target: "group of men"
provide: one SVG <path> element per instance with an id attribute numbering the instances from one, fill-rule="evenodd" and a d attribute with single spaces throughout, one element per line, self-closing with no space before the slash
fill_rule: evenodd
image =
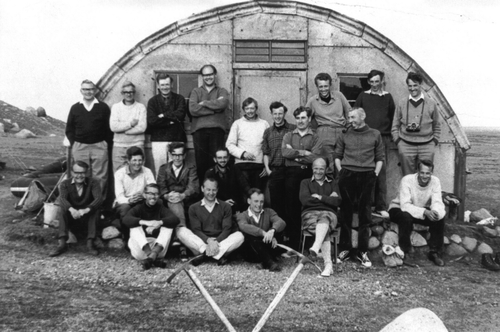
<path id="1" fill-rule="evenodd" d="M 88 221 L 88 246 L 91 253 L 98 254 L 93 243 L 99 208 L 107 194 L 108 145 L 112 147 L 117 222 L 113 224 L 123 233 L 131 253 L 146 268 L 165 265 L 162 260 L 174 236 L 198 258 L 194 263 L 198 264 L 209 257 L 224 265 L 230 253 L 245 243 L 245 252 L 255 255 L 265 269 L 280 271 L 275 250 L 278 239 L 298 249 L 302 230 L 315 234 L 315 241 L 309 252 L 312 257 L 323 256 L 325 263 L 324 277 L 330 275 L 332 270 L 330 243 L 331 232 L 341 224 L 340 259 L 355 258 L 365 267 L 372 266 L 367 253 L 372 211 L 399 224 L 401 248 L 409 255 L 411 248 L 409 240 L 413 223 L 429 224 L 431 234 L 429 258 L 438 265 L 445 265 L 438 253 L 442 248 L 444 213 L 439 180 L 432 175 L 434 150 L 439 141 L 440 125 L 436 103 L 422 93 L 422 76 L 410 72 L 406 80 L 410 95 L 396 105 L 390 93 L 384 91 L 384 73 L 374 69 L 367 75 L 370 89 L 361 93 L 352 108 L 342 93 L 332 90 L 332 77 L 326 73 L 319 73 L 314 80 L 318 91 L 305 105 L 294 110 L 295 125 L 286 121 L 287 107 L 281 102 L 273 102 L 269 107 L 273 121 L 272 125 L 259 117 L 258 101 L 250 97 L 242 102 L 243 117 L 233 122 L 226 140 L 226 110 L 229 104 L 229 92 L 216 84 L 217 69 L 209 64 L 200 69 L 203 84 L 191 92 L 188 103 L 172 90 L 174 83 L 172 76 L 160 73 L 157 78 L 158 94 L 150 99 L 146 107 L 135 100 L 135 85 L 127 81 L 122 86 L 123 99 L 111 108 L 94 98 L 96 86 L 86 79 L 81 86 L 83 100 L 71 107 L 66 130 L 73 152 L 73 177 L 62 182 L 60 200 L 65 212 L 64 222 L 60 224 L 59 245 L 50 255 L 55 256 L 67 250 L 66 240 L 69 228 L 83 218 Z M 387 193 L 386 174 L 388 150 L 391 144 L 397 144 L 403 177 L 398 196 L 387 211 Z M 195 165 L 186 162 L 186 137 L 184 119 L 187 112 L 191 115 Z M 152 170 L 144 166 L 145 134 L 150 135 L 154 166 Z M 353 250 L 351 242 L 352 218 L 356 211 L 359 217 L 359 233 L 358 248 Z M 265 200 L 266 187 L 270 196 Z M 181 259 L 187 254 L 181 250 Z"/>

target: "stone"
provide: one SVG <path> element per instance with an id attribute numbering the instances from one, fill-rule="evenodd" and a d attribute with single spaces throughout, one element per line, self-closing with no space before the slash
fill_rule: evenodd
<path id="1" fill-rule="evenodd" d="M 125 244 L 123 240 L 120 238 L 116 238 L 109 240 L 108 243 L 107 242 L 108 248 L 113 249 L 120 250 L 125 248 Z"/>
<path id="2" fill-rule="evenodd" d="M 94 241 L 94 244 L 96 248 L 100 249 L 104 249 L 105 247 L 105 245 L 101 238 L 97 237 L 96 237 Z"/>
<path id="3" fill-rule="evenodd" d="M 395 247 L 396 246 L 399 244 L 399 239 L 398 234 L 392 231 L 386 231 L 383 235 L 381 240 L 382 244 L 390 245 Z"/>
<path id="4" fill-rule="evenodd" d="M 104 228 L 102 232 L 102 238 L 105 240 L 107 240 L 115 238 L 122 234 L 120 232 L 115 226 L 109 226 L 105 228 Z"/>
<path id="5" fill-rule="evenodd" d="M 37 111 L 35 109 L 35 108 L 30 106 L 26 108 L 25 111 L 26 112 L 32 114 Z"/>
<path id="6" fill-rule="evenodd" d="M 500 237 L 500 226 L 496 226 L 495 229 L 497 233 L 497 236 Z"/>
<path id="7" fill-rule="evenodd" d="M 454 243 L 452 243 L 446 247 L 446 253 L 450 256 L 462 256 L 466 254 L 467 254 L 467 250 L 463 247 L 461 245 Z"/>
<path id="8" fill-rule="evenodd" d="M 385 230 L 383 227 L 384 226 L 377 225 L 372 227 L 371 228 L 373 235 L 374 235 L 378 236 L 383 234 Z"/>
<path id="9" fill-rule="evenodd" d="M 21 130 L 18 124 L 17 123 L 13 123 L 12 126 L 9 131 L 12 132 L 16 132 L 16 133 L 20 131 Z"/>
<path id="10" fill-rule="evenodd" d="M 483 230 L 485 234 L 486 235 L 490 237 L 495 237 L 497 236 L 497 232 L 496 229 L 493 229 L 487 226 L 483 226 Z"/>
<path id="11" fill-rule="evenodd" d="M 443 243 L 446 245 L 450 244 L 450 241 L 448 237 L 444 236 Z"/>
<path id="12" fill-rule="evenodd" d="M 419 232 L 421 232 L 428 231 L 429 227 L 424 225 L 418 224 L 414 224 L 413 226 L 413 230 Z"/>
<path id="13" fill-rule="evenodd" d="M 462 241 L 461 237 L 459 235 L 455 234 L 454 234 L 450 237 L 450 241 L 456 243 L 456 244 L 460 244 Z"/>
<path id="14" fill-rule="evenodd" d="M 45 117 L 47 116 L 46 112 L 44 108 L 40 106 L 36 109 L 36 113 L 37 117 Z"/>
<path id="15" fill-rule="evenodd" d="M 351 240 L 352 242 L 352 246 L 353 248 L 357 248 L 358 246 L 358 233 L 357 231 L 353 229 L 352 232 Z"/>
<path id="16" fill-rule="evenodd" d="M 4 124 L 0 122 L 0 136 L 4 137 L 6 136 L 5 132 L 5 128 Z"/>
<path id="17" fill-rule="evenodd" d="M 404 265 L 403 264 L 403 261 L 398 255 L 394 254 L 393 257 L 394 255 L 394 260 L 395 260 L 397 265 L 400 266 Z"/>
<path id="18" fill-rule="evenodd" d="M 385 265 L 385 266 L 390 267 L 397 267 L 398 265 L 398 263 L 394 254 L 388 256 L 386 255 L 382 255 L 382 259 Z"/>
<path id="19" fill-rule="evenodd" d="M 22 130 L 15 134 L 14 137 L 19 138 L 24 138 L 22 139 L 29 138 L 36 138 L 37 136 L 32 132 L 26 129 L 22 129 Z"/>
<path id="20" fill-rule="evenodd" d="M 368 247 L 371 250 L 378 248 L 380 245 L 380 241 L 375 237 L 373 236 L 369 238 Z"/>
<path id="21" fill-rule="evenodd" d="M 380 332 L 419 332 L 423 331 L 444 332 L 448 332 L 448 330 L 438 316 L 430 310 L 423 308 L 415 308 L 407 311 L 399 316 L 383 328 Z"/>
<path id="22" fill-rule="evenodd" d="M 470 222 L 472 222 L 476 223 L 484 219 L 490 218 L 493 217 L 487 209 L 482 208 L 480 209 L 475 211 L 471 213 L 470 218 Z"/>
<path id="23" fill-rule="evenodd" d="M 469 252 L 473 252 L 476 247 L 478 242 L 475 238 L 467 237 L 467 236 L 462 239 L 462 246 Z"/>
<path id="24" fill-rule="evenodd" d="M 410 238 L 413 247 L 420 247 L 428 245 L 427 244 L 427 242 L 418 232 L 412 231 Z"/>
<path id="25" fill-rule="evenodd" d="M 483 254 L 493 254 L 493 249 L 487 244 L 483 242 L 477 248 L 477 253 L 482 255 Z"/>
<path id="26" fill-rule="evenodd" d="M 397 224 L 392 222 L 391 221 L 389 229 L 397 234 L 399 234 L 399 228 Z"/>

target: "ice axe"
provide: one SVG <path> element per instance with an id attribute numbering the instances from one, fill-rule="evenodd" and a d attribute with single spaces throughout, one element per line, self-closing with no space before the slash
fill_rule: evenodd
<path id="1" fill-rule="evenodd" d="M 307 257 L 291 248 L 281 244 L 276 245 L 286 250 L 288 254 L 294 255 L 300 258 L 299 264 L 297 266 L 285 283 L 279 291 L 257 324 L 251 332 L 257 332 L 261 330 L 270 316 L 284 296 L 287 291 L 305 265 L 306 264 L 311 264 L 317 268 L 321 273 L 321 269 L 312 261 Z"/>
<path id="2" fill-rule="evenodd" d="M 192 265 L 191 264 L 192 261 L 203 257 L 204 254 L 201 254 L 189 260 L 183 264 L 167 279 L 167 283 L 170 283 L 180 272 L 184 270 L 200 292 L 224 324 L 228 330 L 228 331 L 232 332 L 236 332 L 236 331 L 224 314 L 197 277 L 195 273 L 191 269 Z"/>

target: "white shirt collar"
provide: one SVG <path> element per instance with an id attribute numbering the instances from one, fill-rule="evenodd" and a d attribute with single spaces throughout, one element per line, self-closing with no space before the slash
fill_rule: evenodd
<path id="1" fill-rule="evenodd" d="M 256 223 L 258 223 L 260 218 L 260 217 L 264 211 L 264 209 L 262 209 L 258 216 L 254 214 L 250 207 L 249 207 L 247 211 L 248 211 L 248 215 L 252 218 L 253 218 Z"/>
<path id="2" fill-rule="evenodd" d="M 424 99 L 424 94 L 422 93 L 421 92 L 420 96 L 419 96 L 416 98 L 412 97 L 410 93 L 409 98 L 409 99 L 415 101 L 417 101 L 421 99 Z"/>
<path id="3" fill-rule="evenodd" d="M 372 90 L 370 89 L 366 91 L 365 92 L 365 93 L 370 94 L 376 95 L 383 96 L 387 94 L 389 94 L 389 92 L 385 91 L 382 90 L 382 91 L 378 93 L 372 92 Z"/>
<path id="4" fill-rule="evenodd" d="M 208 204 L 208 203 L 205 199 L 204 197 L 201 201 L 201 206 L 209 205 Z M 218 199 L 217 201 L 217 197 L 215 200 L 215 204 L 219 204 Z"/>
<path id="5" fill-rule="evenodd" d="M 328 178 L 328 176 L 325 176 L 325 178 L 323 182 L 332 182 L 332 179 Z M 315 181 L 319 183 L 316 179 L 315 179 L 314 174 L 311 179 L 311 182 Z"/>
<path id="6" fill-rule="evenodd" d="M 87 108 L 87 104 L 86 104 L 84 99 L 82 98 L 83 99 L 79 102 L 85 107 L 87 111 L 91 111 L 94 105 L 99 103 L 99 101 L 94 96 L 94 98 L 90 105 Z"/>

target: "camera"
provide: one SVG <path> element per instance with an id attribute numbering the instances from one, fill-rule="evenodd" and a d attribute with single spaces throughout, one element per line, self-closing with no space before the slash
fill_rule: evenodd
<path id="1" fill-rule="evenodd" d="M 414 122 L 413 122 L 409 124 L 407 124 L 406 129 L 407 132 L 420 132 L 420 125 Z"/>

